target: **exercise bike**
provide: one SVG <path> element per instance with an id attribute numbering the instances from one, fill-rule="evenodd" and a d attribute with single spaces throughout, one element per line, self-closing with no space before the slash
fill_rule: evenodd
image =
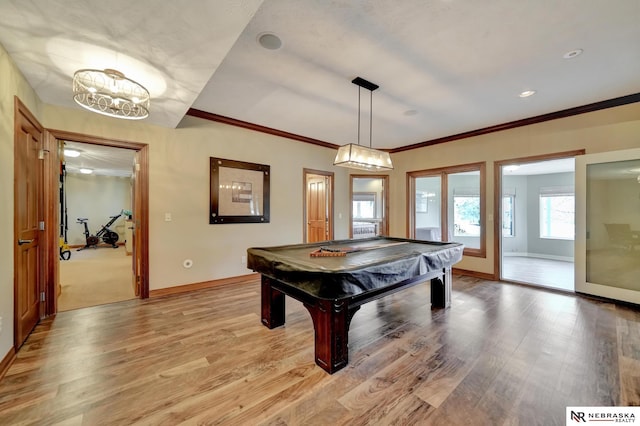
<path id="1" fill-rule="evenodd" d="M 111 220 L 106 225 L 102 225 L 101 229 L 94 235 L 90 233 L 87 222 L 89 218 L 77 218 L 77 223 L 84 225 L 85 246 L 81 248 L 77 249 L 77 251 L 83 250 L 83 249 L 97 246 L 101 240 L 105 243 L 110 245 L 114 248 L 118 248 L 117 243 L 119 237 L 118 233 L 109 228 L 117 219 L 121 217 L 124 211 L 121 211 L 117 216 L 110 216 Z"/>

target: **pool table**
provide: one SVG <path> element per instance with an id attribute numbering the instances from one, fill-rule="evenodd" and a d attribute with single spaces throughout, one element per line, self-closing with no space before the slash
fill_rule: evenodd
<path id="1" fill-rule="evenodd" d="M 426 241 L 387 237 L 375 237 L 363 239 L 330 241 L 319 243 L 249 248 L 247 252 L 247 267 L 261 274 L 261 308 L 262 324 L 271 329 L 283 325 L 285 321 L 285 294 L 301 302 L 311 315 L 315 331 L 315 356 L 317 364 L 331 375 L 348 364 L 348 332 L 351 319 L 361 305 L 431 279 L 431 308 L 447 308 L 451 303 L 451 266 L 462 259 L 463 245 L 459 243 Z"/>

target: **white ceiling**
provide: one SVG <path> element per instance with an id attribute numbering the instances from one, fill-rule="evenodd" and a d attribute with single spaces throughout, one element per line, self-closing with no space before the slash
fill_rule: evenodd
<path id="1" fill-rule="evenodd" d="M 0 0 L 0 41 L 44 103 L 80 108 L 72 99 L 72 78 L 75 71 L 85 68 L 103 69 L 113 68 L 145 86 L 150 91 L 152 112 L 147 121 L 163 126 L 176 127 L 223 60 L 263 0 L 188 0 L 160 2 L 152 0 L 89 0 L 85 1 L 53 0 Z"/>
<path id="2" fill-rule="evenodd" d="M 126 177 L 130 178 L 132 176 L 135 151 L 129 149 L 119 148 L 69 141 L 64 141 L 64 149 L 74 150 L 81 154 L 77 157 L 64 156 L 64 160 L 66 172 L 72 174 L 81 174 L 80 169 L 92 169 L 92 174 L 103 176 Z"/>
<path id="3" fill-rule="evenodd" d="M 71 1 L 65 0 L 0 0 L 0 42 L 45 103 L 76 108 L 71 95 L 71 76 L 79 68 L 114 68 L 146 86 L 152 94 L 149 123 L 176 128 L 189 107 L 339 145 L 357 141 L 358 88 L 350 82 L 358 75 L 381 86 L 373 94 L 373 147 L 391 149 L 640 92 L 640 1 L 636 0 L 402 0 L 182 0 L 164 3 L 152 0 Z M 363 91 L 361 142 L 368 145 L 369 91 Z M 275 33 L 282 41 L 281 49 L 264 49 L 257 41 L 263 33 Z M 583 48 L 583 54 L 564 60 L 564 53 Z M 524 100 L 517 95 L 528 88 L 538 92 Z"/>

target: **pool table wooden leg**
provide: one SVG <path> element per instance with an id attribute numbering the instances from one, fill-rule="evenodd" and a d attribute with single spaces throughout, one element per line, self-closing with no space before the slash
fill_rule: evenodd
<path id="1" fill-rule="evenodd" d="M 284 325 L 285 321 L 285 294 L 272 287 L 270 278 L 262 276 L 261 283 L 261 310 L 262 322 L 267 328 L 272 329 Z"/>
<path id="2" fill-rule="evenodd" d="M 315 333 L 315 352 L 316 364 L 331 374 L 346 366 L 348 362 L 348 330 L 350 321 L 353 314 L 350 314 L 347 302 L 343 301 L 325 300 L 321 299 L 312 304 L 304 304 L 310 313 L 313 321 Z"/>
<path id="3" fill-rule="evenodd" d="M 451 306 L 452 278 L 452 273 L 451 268 L 444 268 L 442 276 L 431 279 L 431 305 L 432 309 L 447 308 Z"/>

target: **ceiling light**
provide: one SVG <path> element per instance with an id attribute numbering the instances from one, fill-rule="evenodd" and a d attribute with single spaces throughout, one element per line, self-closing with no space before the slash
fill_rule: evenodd
<path id="1" fill-rule="evenodd" d="M 80 156 L 81 155 L 80 151 L 72 149 L 64 149 L 64 153 L 65 157 L 75 158 Z"/>
<path id="2" fill-rule="evenodd" d="M 524 90 L 526 91 L 522 91 L 519 95 L 520 98 L 524 98 L 529 97 L 535 94 L 537 92 L 534 90 Z"/>
<path id="3" fill-rule="evenodd" d="M 134 119 L 144 119 L 149 115 L 150 97 L 146 88 L 136 82 L 125 77 L 121 72 L 111 69 L 100 70 L 88 69 L 82 69 L 75 73 L 73 79 L 73 88 L 74 100 L 81 106 L 91 111 L 117 118 Z"/>
<path id="4" fill-rule="evenodd" d="M 85 174 L 91 174 L 93 173 L 93 169 L 87 168 L 80 168 L 80 173 Z"/>
<path id="5" fill-rule="evenodd" d="M 372 171 L 393 170 L 393 166 L 388 152 L 377 150 L 372 148 L 372 97 L 373 91 L 379 88 L 379 86 L 361 78 L 360 76 L 351 81 L 358 86 L 358 144 L 348 144 L 340 147 L 334 161 L 334 165 L 361 170 Z M 370 91 L 370 118 L 369 122 L 370 126 L 369 130 L 370 142 L 368 148 L 360 145 L 360 123 L 361 107 L 360 96 L 362 87 Z"/>
<path id="6" fill-rule="evenodd" d="M 576 57 L 583 53 L 583 49 L 576 49 L 574 50 L 573 50 L 566 52 L 563 56 L 564 59 L 571 59 Z"/>

